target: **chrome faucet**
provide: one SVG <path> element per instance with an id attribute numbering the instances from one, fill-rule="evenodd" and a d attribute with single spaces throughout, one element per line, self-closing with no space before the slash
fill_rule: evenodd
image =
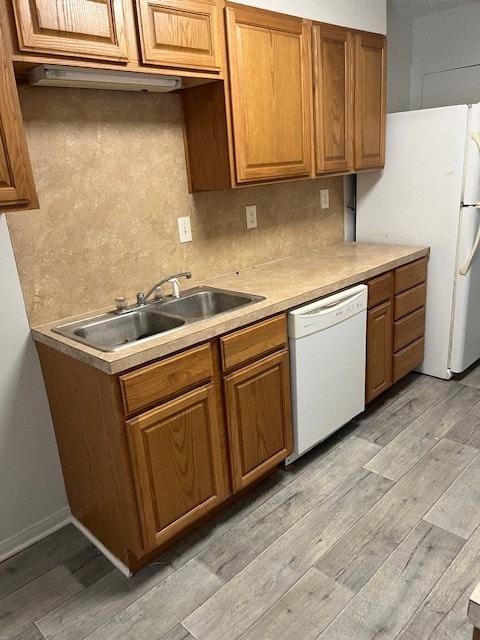
<path id="1" fill-rule="evenodd" d="M 148 300 L 154 292 L 164 284 L 168 282 L 172 282 L 173 294 L 172 292 L 173 297 L 179 297 L 179 287 L 178 278 L 183 277 L 190 279 L 192 276 L 191 272 L 180 272 L 182 273 L 173 274 L 168 276 L 164 278 L 160 281 L 152 286 L 150 290 L 145 294 L 141 292 L 137 294 L 137 306 L 142 306 L 146 304 Z"/>

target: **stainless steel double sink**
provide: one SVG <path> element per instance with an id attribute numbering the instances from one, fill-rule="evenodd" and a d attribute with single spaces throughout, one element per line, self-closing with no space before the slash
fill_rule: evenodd
<path id="1" fill-rule="evenodd" d="M 179 298 L 167 298 L 134 308 L 120 314 L 111 312 L 91 317 L 86 319 L 57 326 L 52 331 L 101 351 L 114 352 L 192 323 L 251 304 L 264 300 L 265 297 L 208 287 L 197 287 L 183 292 Z"/>

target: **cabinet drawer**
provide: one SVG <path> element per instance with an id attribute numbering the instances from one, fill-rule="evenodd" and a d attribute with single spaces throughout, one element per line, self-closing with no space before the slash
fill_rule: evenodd
<path id="1" fill-rule="evenodd" d="M 190 388 L 213 377 L 213 365 L 211 345 L 205 344 L 182 353 L 119 377 L 125 411 L 129 415 L 155 405 L 167 398 L 179 393 L 183 390 Z"/>
<path id="2" fill-rule="evenodd" d="M 231 369 L 269 352 L 284 346 L 287 342 L 287 326 L 286 315 L 281 315 L 256 324 L 221 338 L 220 341 L 221 346 L 222 366 L 224 371 Z"/>
<path id="3" fill-rule="evenodd" d="M 400 267 L 395 270 L 395 294 L 398 294 L 419 284 L 426 281 L 427 275 L 427 256 L 421 259 Z"/>
<path id="4" fill-rule="evenodd" d="M 425 305 L 426 299 L 426 283 L 423 283 L 395 296 L 394 320 L 398 320 L 418 309 Z"/>
<path id="5" fill-rule="evenodd" d="M 422 363 L 424 351 L 424 338 L 422 337 L 400 351 L 393 356 L 393 381 L 396 382 L 416 367 Z"/>
<path id="6" fill-rule="evenodd" d="M 394 353 L 398 351 L 424 335 L 425 325 L 425 308 L 423 307 L 402 319 L 394 323 L 394 345 L 393 349 Z"/>
<path id="7" fill-rule="evenodd" d="M 368 282 L 368 309 L 372 308 L 390 299 L 393 293 L 393 272 L 389 272 L 373 279 Z"/>

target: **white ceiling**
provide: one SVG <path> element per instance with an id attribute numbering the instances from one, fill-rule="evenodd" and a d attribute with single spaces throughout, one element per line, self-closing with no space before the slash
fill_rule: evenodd
<path id="1" fill-rule="evenodd" d="M 414 18 L 436 12 L 454 8 L 465 5 L 472 4 L 479 0 L 387 0 L 388 9 L 397 13 L 407 15 Z"/>

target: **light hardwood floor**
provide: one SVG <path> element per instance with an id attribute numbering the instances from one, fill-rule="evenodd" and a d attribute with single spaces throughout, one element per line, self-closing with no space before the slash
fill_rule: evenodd
<path id="1" fill-rule="evenodd" d="M 466 616 L 468 598 L 480 576 L 480 365 L 461 376 L 448 382 L 412 373 L 368 406 L 364 413 L 327 441 L 303 458 L 288 473 L 281 470 L 245 499 L 230 508 L 131 579 L 125 578 L 71 525 L 0 564 L 0 640 L 324 640 L 471 640 L 472 630 Z"/>

